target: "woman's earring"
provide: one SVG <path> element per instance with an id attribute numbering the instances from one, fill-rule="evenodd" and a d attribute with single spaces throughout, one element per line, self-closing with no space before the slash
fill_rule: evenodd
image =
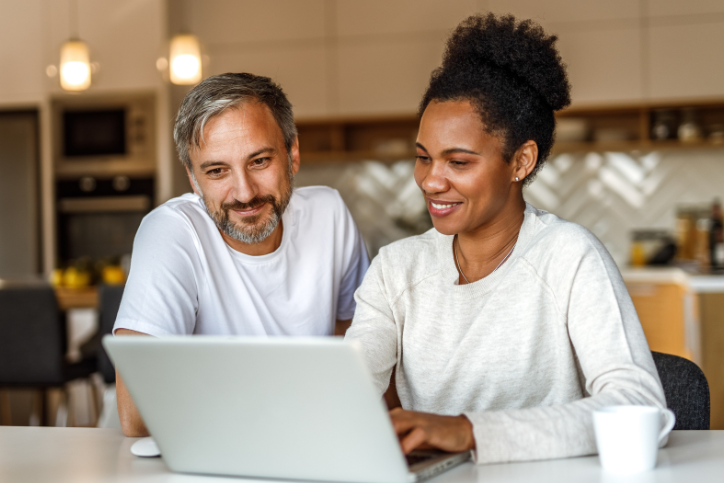
<path id="1" fill-rule="evenodd" d="M 516 176 L 515 181 L 518 182 L 519 180 L 518 176 L 517 178 Z"/>

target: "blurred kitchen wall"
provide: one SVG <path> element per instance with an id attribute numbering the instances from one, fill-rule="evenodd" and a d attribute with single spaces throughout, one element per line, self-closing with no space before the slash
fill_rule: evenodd
<path id="1" fill-rule="evenodd" d="M 452 28 L 466 16 L 478 12 L 510 13 L 539 22 L 548 32 L 559 35 L 558 46 L 567 65 L 573 86 L 574 106 L 648 99 L 724 96 L 724 62 L 716 62 L 724 48 L 724 2 L 715 0 L 346 0 L 206 0 L 202 2 L 187 2 L 191 10 L 189 26 L 204 42 L 210 59 L 208 74 L 232 71 L 247 71 L 271 76 L 280 82 L 291 97 L 299 118 L 323 116 L 414 113 L 431 71 L 439 65 L 444 41 Z M 183 4 L 172 0 L 169 5 Z"/>
<path id="2" fill-rule="evenodd" d="M 78 34 L 90 45 L 92 58 L 99 66 L 87 95 L 153 90 L 158 100 L 158 203 L 190 189 L 172 148 L 170 132 L 176 108 L 187 89 L 165 83 L 156 68 L 156 59 L 164 55 L 168 37 L 186 27 L 201 38 L 206 56 L 205 75 L 244 70 L 270 76 L 281 83 L 294 105 L 298 119 L 413 114 L 431 71 L 440 63 L 444 39 L 461 19 L 474 12 L 512 13 L 521 18 L 532 18 L 560 37 L 559 43 L 573 86 L 574 107 L 617 105 L 646 101 L 724 98 L 724 62 L 719 61 L 724 47 L 724 3 L 720 0 L 345 0 L 77 0 Z M 40 173 L 43 249 L 46 272 L 53 264 L 54 217 L 49 98 L 61 94 L 57 79 L 46 76 L 47 66 L 57 65 L 60 45 L 71 35 L 69 0 L 0 0 L 0 109 L 38 109 L 40 116 Z M 324 183 L 335 168 L 302 164 L 298 184 Z M 417 222 L 410 220 L 388 222 L 409 231 Z M 335 169 L 357 173 L 362 165 L 347 165 Z M 724 166 L 714 162 L 705 167 L 718 173 Z M 714 150 L 709 155 L 720 160 L 722 152 Z M 415 205 L 406 199 L 401 206 Z M 396 184 L 388 181 L 392 193 Z"/>
<path id="3" fill-rule="evenodd" d="M 47 74 L 58 66 L 61 45 L 72 36 L 72 24 L 77 25 L 77 35 L 90 46 L 91 61 L 96 64 L 91 89 L 76 96 L 100 96 L 134 92 L 152 92 L 157 100 L 158 132 L 168 131 L 170 127 L 167 88 L 156 68 L 156 59 L 162 54 L 166 37 L 166 2 L 162 0 L 77 0 L 74 16 L 71 0 L 0 0 L 0 110 L 37 112 L 39 119 L 39 200 L 42 272 L 48 273 L 55 267 L 56 249 L 53 151 L 51 116 L 51 98 L 70 95 L 61 90 L 57 76 L 52 77 Z M 160 186 L 158 200 L 170 198 L 172 191 L 172 175 L 170 143 L 160 142 L 158 146 L 158 182 Z M 5 204 L 0 210 L 11 209 Z"/>

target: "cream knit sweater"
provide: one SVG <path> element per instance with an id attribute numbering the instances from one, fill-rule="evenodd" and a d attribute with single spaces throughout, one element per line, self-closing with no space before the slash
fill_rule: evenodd
<path id="1" fill-rule="evenodd" d="M 452 247 L 453 238 L 432 230 L 420 236 L 405 239 L 381 249 L 356 294 L 357 309 L 346 339 L 360 341 L 380 395 L 386 391 L 394 367 L 398 393 L 404 409 L 450 415 L 465 414 L 473 424 L 478 464 L 566 457 L 596 453 L 591 410 L 606 405 L 631 404 L 665 407 L 664 394 L 641 325 L 616 265 L 598 239 L 584 228 L 527 205 L 516 247 L 508 260 L 494 273 L 470 285 L 459 285 Z"/>

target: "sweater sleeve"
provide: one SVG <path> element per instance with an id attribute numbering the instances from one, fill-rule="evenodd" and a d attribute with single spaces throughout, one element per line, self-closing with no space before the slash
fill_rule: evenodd
<path id="1" fill-rule="evenodd" d="M 588 240 L 585 253 L 567 273 L 540 274 L 557 300 L 559 310 L 566 321 L 569 337 L 580 367 L 587 397 L 573 402 L 552 406 L 510 410 L 464 413 L 473 424 L 476 446 L 475 459 L 478 464 L 570 457 L 597 453 L 592 417 L 593 409 L 611 405 L 647 405 L 666 408 L 664 393 L 645 337 L 632 302 L 615 264 L 598 240 Z"/>
<path id="2" fill-rule="evenodd" d="M 356 308 L 351 326 L 346 333 L 345 340 L 354 340 L 360 342 L 375 385 L 380 395 L 384 394 L 389 385 L 391 374 L 397 360 L 398 333 L 390 304 L 385 287 L 380 266 L 382 254 L 374 259 L 362 283 L 355 293 Z"/>

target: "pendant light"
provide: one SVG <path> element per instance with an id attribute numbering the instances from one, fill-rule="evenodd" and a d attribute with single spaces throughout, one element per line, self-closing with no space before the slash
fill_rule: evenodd
<path id="1" fill-rule="evenodd" d="M 197 37 L 190 34 L 180 34 L 175 36 L 171 39 L 170 46 L 170 79 L 173 84 L 182 85 L 191 85 L 199 83 L 202 78 L 202 71 L 200 45 Z"/>
<path id="2" fill-rule="evenodd" d="M 71 39 L 62 45 L 60 57 L 60 82 L 63 89 L 70 91 L 81 91 L 89 88 L 91 83 L 91 68 L 89 58 L 89 50 L 86 43 L 79 40 Z"/>
<path id="3" fill-rule="evenodd" d="M 89 50 L 88 45 L 77 37 L 77 0 L 70 0 L 70 22 L 71 38 L 62 45 L 60 55 L 60 70 L 59 68 L 61 86 L 64 90 L 73 91 L 80 91 L 88 89 L 91 83 L 91 68 Z"/>
<path id="4" fill-rule="evenodd" d="M 180 0 L 178 4 L 181 10 L 180 15 L 182 23 L 180 33 L 171 37 L 168 66 L 169 70 L 169 79 L 173 84 L 182 85 L 191 85 L 199 83 L 202 78 L 202 61 L 200 44 L 198 38 L 194 35 L 190 34 L 189 22 L 191 5 L 189 5 L 187 0 Z"/>

